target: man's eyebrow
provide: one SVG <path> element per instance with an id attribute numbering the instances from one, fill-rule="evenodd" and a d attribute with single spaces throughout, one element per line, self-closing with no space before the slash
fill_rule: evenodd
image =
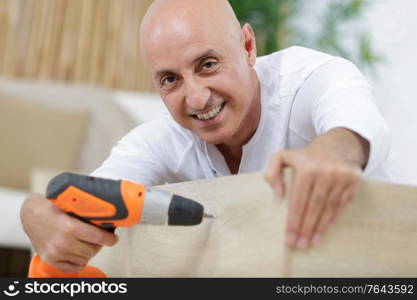
<path id="1" fill-rule="evenodd" d="M 192 64 L 194 64 L 205 58 L 209 56 L 218 56 L 218 54 L 215 50 L 211 49 L 208 50 L 204 52 L 200 55 L 195 58 L 192 62 Z"/>

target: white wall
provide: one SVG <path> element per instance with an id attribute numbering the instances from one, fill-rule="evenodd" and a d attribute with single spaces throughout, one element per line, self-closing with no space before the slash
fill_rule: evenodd
<path id="1" fill-rule="evenodd" d="M 417 185 L 417 0 L 365 0 L 370 4 L 365 9 L 365 17 L 357 23 L 349 23 L 342 27 L 347 36 L 341 34 L 340 38 L 347 47 L 354 46 L 352 38 L 357 32 L 366 31 L 371 34 L 373 49 L 385 59 L 377 65 L 376 72 L 365 72 L 366 76 L 371 82 L 375 90 L 377 104 L 390 127 L 393 141 L 392 149 L 405 176 L 400 182 Z M 323 10 L 334 0 L 323 0 L 319 1 L 305 1 L 305 5 L 301 7 L 300 16 L 294 20 L 295 26 L 300 26 L 301 30 L 315 34 L 321 30 Z"/>
<path id="2" fill-rule="evenodd" d="M 385 61 L 378 66 L 378 76 L 369 77 L 374 85 L 378 104 L 392 130 L 393 142 L 393 149 L 398 155 L 401 164 L 410 179 L 409 183 L 417 185 L 417 0 L 373 0 L 371 5 L 367 12 L 366 21 L 371 31 L 375 48 L 385 56 Z"/>

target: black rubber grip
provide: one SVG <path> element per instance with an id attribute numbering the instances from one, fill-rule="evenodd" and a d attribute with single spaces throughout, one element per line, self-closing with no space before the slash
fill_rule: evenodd
<path id="1" fill-rule="evenodd" d="M 96 220 L 109 220 L 108 224 L 102 227 L 112 230 L 111 221 L 113 220 L 117 220 L 126 218 L 129 215 L 121 194 L 121 181 L 94 177 L 72 173 L 66 172 L 58 175 L 49 182 L 46 193 L 46 198 L 53 200 L 55 199 L 69 187 L 72 186 L 76 187 L 88 193 L 97 197 L 114 205 L 116 209 L 115 215 L 107 217 L 97 217 L 91 218 L 76 216 L 78 218 L 85 221 Z"/>
<path id="2" fill-rule="evenodd" d="M 177 195 L 173 195 L 169 208 L 168 215 L 168 225 L 180 225 L 184 226 L 191 225 L 196 225 L 201 223 L 203 219 L 204 214 L 204 210 L 203 206 L 199 203 L 190 199 L 185 198 Z"/>

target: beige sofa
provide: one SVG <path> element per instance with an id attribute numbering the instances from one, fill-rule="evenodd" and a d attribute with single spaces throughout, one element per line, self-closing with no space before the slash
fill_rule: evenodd
<path id="1" fill-rule="evenodd" d="M 99 166 L 106 157 L 114 144 L 126 133 L 139 124 L 152 118 L 163 109 L 162 103 L 157 95 L 116 91 L 85 85 L 66 84 L 57 82 L 37 82 L 29 80 L 17 80 L 0 78 L 0 140 L 2 141 L 0 149 L 0 199 L 4 207 L 0 210 L 0 248 L 29 248 L 30 244 L 21 227 L 19 215 L 20 207 L 29 191 L 43 193 L 48 179 L 62 171 L 72 171 L 87 174 Z"/>

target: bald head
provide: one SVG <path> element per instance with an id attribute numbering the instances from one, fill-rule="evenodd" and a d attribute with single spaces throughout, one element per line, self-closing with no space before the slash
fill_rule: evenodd
<path id="1" fill-rule="evenodd" d="M 225 41 L 236 42 L 240 42 L 241 29 L 240 25 L 232 8 L 227 0 L 155 0 L 151 5 L 142 21 L 140 37 L 141 45 L 141 51 L 146 61 L 148 49 L 159 44 L 163 45 L 168 39 L 175 38 L 180 41 L 192 37 L 194 40 L 200 38 L 210 38 L 214 36 Z"/>
<path id="2" fill-rule="evenodd" d="M 146 66 L 149 70 L 154 84 L 162 99 L 173 117 L 181 126 L 194 132 L 204 141 L 215 144 L 226 142 L 232 145 L 243 145 L 254 132 L 259 120 L 260 97 L 259 84 L 254 67 L 256 60 L 256 45 L 254 33 L 250 25 L 246 24 L 241 28 L 232 8 L 227 0 L 155 0 L 146 13 L 141 26 L 141 54 Z M 215 111 L 218 117 L 213 117 Z"/>

